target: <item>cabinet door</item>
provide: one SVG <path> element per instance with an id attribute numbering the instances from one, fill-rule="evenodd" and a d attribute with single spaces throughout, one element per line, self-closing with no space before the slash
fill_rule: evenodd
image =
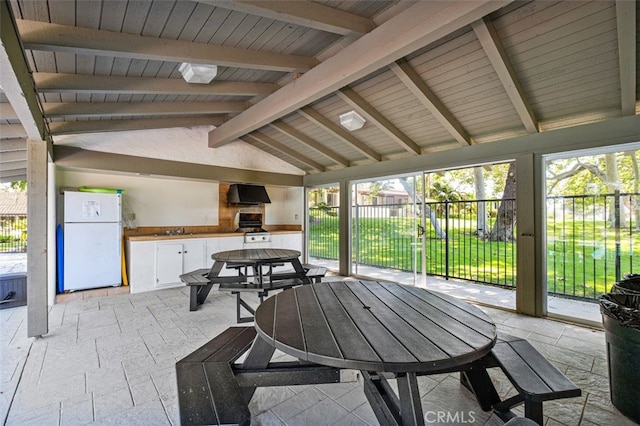
<path id="1" fill-rule="evenodd" d="M 272 234 L 271 239 L 273 248 L 279 248 L 296 250 L 302 252 L 302 233 L 293 233 L 291 234 Z"/>
<path id="2" fill-rule="evenodd" d="M 183 243 L 183 273 L 185 273 L 205 267 L 205 253 L 206 241 L 202 240 L 195 240 L 193 241 L 187 241 Z"/>
<path id="3" fill-rule="evenodd" d="M 156 244 L 156 279 L 155 286 L 160 287 L 175 284 L 180 282 L 179 276 L 183 273 L 183 243 L 163 243 L 161 244 Z"/>

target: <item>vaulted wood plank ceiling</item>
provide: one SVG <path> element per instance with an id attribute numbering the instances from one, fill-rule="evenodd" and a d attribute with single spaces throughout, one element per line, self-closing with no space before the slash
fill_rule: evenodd
<path id="1" fill-rule="evenodd" d="M 45 136 L 55 142 L 59 135 L 171 127 L 216 126 L 209 134 L 209 147 L 214 150 L 238 139 L 282 159 L 308 174 L 423 154 L 636 114 L 638 110 L 638 3 L 630 1 L 459 1 L 437 2 L 380 1 L 154 0 L 128 1 L 92 0 L 13 0 L 8 3 L 31 76 L 28 82 L 15 68 L 15 58 L 3 24 L 3 46 L 18 79 L 33 86 L 40 104 L 28 106 L 32 121 L 40 121 Z M 0 181 L 26 174 L 24 108 L 11 108 L 15 94 L 0 97 L 1 152 Z M 189 84 L 183 80 L 178 69 L 183 62 L 218 65 L 218 76 L 209 84 Z M 351 132 L 340 126 L 338 115 L 354 109 L 367 120 L 363 128 Z M 5 69 L 0 72 L 2 88 L 12 85 Z"/>

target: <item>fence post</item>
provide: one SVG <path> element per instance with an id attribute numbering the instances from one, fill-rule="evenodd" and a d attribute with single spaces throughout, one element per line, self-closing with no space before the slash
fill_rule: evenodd
<path id="1" fill-rule="evenodd" d="M 615 231 L 615 276 L 616 282 L 621 281 L 621 254 L 620 250 L 621 226 L 620 197 L 620 191 L 616 189 L 614 193 L 614 197 Z"/>
<path id="2" fill-rule="evenodd" d="M 445 279 L 449 280 L 449 238 L 450 234 L 449 229 L 449 201 L 445 199 Z"/>

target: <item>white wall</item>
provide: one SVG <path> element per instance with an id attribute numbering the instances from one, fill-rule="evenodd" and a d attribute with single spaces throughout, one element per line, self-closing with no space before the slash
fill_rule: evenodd
<path id="1" fill-rule="evenodd" d="M 164 226 L 217 226 L 218 221 L 219 187 L 218 182 L 208 182 L 162 178 L 157 177 L 94 173 L 86 171 L 76 171 L 56 169 L 56 186 L 58 191 L 62 188 L 76 188 L 80 186 L 124 189 L 123 200 L 127 208 L 135 214 L 135 225 L 139 227 Z M 275 187 L 266 187 L 272 203 L 265 205 L 265 225 L 302 225 L 304 210 L 304 190 L 300 187 L 291 188 Z"/>
<path id="2" fill-rule="evenodd" d="M 56 173 L 56 184 L 58 188 L 86 186 L 91 187 L 124 189 L 123 201 L 126 205 L 123 210 L 127 208 L 135 214 L 135 225 L 140 227 L 157 226 L 213 226 L 218 225 L 218 212 L 219 186 L 217 182 L 207 182 L 159 178 L 146 176 L 137 176 L 110 174 L 98 174 L 89 172 L 62 170 L 58 169 Z"/>
<path id="3" fill-rule="evenodd" d="M 265 216 L 264 221 L 266 225 L 302 225 L 303 221 L 304 207 L 303 203 L 304 197 L 304 191 L 302 187 L 287 188 L 277 187 L 267 187 L 266 189 L 271 200 L 271 204 L 265 204 Z"/>

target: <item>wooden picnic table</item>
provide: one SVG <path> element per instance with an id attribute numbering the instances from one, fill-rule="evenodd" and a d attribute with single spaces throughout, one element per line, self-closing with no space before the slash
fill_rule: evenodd
<path id="1" fill-rule="evenodd" d="M 289 289 L 266 300 L 255 311 L 255 327 L 259 337 L 256 342 L 266 342 L 270 349 L 255 343 L 248 356 L 253 366 L 265 364 L 265 359 L 273 354 L 273 349 L 278 349 L 301 360 L 336 368 L 361 370 L 365 381 L 365 392 L 381 424 L 424 424 L 416 375 L 468 370 L 490 352 L 496 341 L 496 327 L 489 317 L 478 308 L 447 295 L 420 288 L 386 282 L 348 281 L 320 283 Z M 391 373 L 397 380 L 399 396 L 390 396 L 393 391 L 386 381 L 386 373 Z"/>
<path id="2" fill-rule="evenodd" d="M 203 304 L 214 284 L 219 284 L 219 290 L 230 291 L 236 294 L 237 302 L 237 322 L 245 322 L 254 320 L 252 316 L 241 316 L 240 311 L 241 307 L 253 314 L 254 309 L 241 298 L 241 293 L 246 292 L 258 293 L 261 303 L 270 291 L 289 288 L 297 285 L 308 284 L 312 282 L 314 278 L 301 263 L 300 258 L 301 253 L 297 250 L 274 248 L 261 248 L 257 249 L 242 249 L 219 252 L 212 254 L 213 264 L 211 268 L 200 269 L 181 275 L 180 279 L 190 287 L 190 310 L 195 311 L 199 305 Z M 277 272 L 273 269 L 275 265 L 291 265 L 291 270 Z M 237 269 L 237 273 L 233 275 L 221 274 L 225 267 L 229 269 Z"/>

